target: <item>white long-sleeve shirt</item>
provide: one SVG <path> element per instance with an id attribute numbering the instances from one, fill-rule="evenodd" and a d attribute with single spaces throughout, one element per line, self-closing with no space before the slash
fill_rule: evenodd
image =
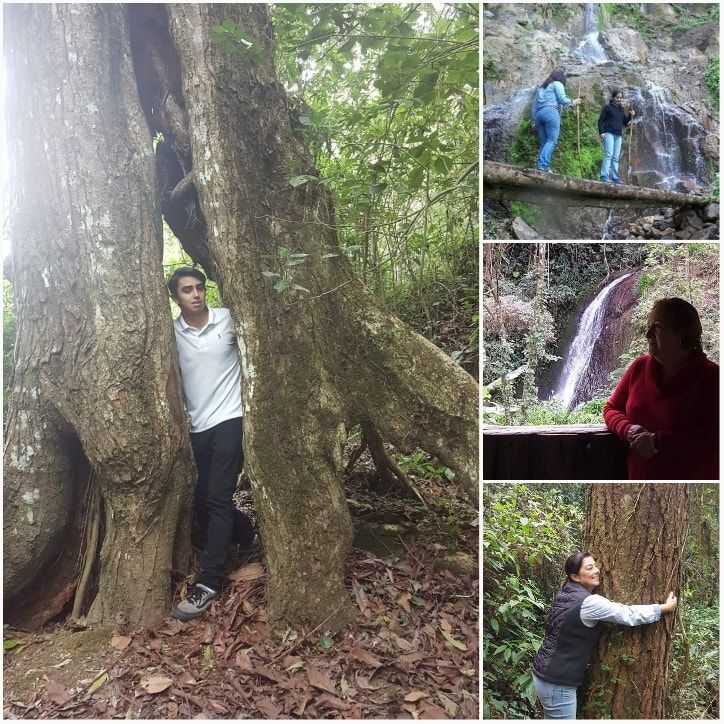
<path id="1" fill-rule="evenodd" d="M 628 626 L 636 626 L 658 621 L 661 617 L 661 604 L 639 605 L 626 605 L 613 602 L 598 594 L 592 594 L 583 601 L 580 611 L 580 618 L 583 624 L 588 627 L 594 627 L 598 621 L 605 621 Z"/>

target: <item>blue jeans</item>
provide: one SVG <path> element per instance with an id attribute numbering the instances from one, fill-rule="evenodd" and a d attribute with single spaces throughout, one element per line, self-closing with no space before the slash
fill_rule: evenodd
<path id="1" fill-rule="evenodd" d="M 609 133 L 604 133 L 604 156 L 600 174 L 601 180 L 609 180 L 609 176 L 613 181 L 619 181 L 619 162 L 622 140 L 622 136 Z"/>
<path id="2" fill-rule="evenodd" d="M 539 109 L 535 117 L 535 121 L 538 134 L 541 145 L 541 149 L 538 158 L 538 168 L 542 170 L 548 170 L 550 167 L 552 155 L 558 141 L 560 133 L 560 115 L 557 109 L 551 106 L 547 106 Z"/>
<path id="3" fill-rule="evenodd" d="M 544 711 L 544 719 L 576 719 L 577 691 L 576 687 L 556 685 L 541 680 L 533 673 L 533 682 L 536 693 Z"/>

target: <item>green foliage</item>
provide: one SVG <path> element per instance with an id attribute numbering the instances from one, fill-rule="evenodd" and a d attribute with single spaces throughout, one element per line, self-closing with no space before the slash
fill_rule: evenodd
<path id="1" fill-rule="evenodd" d="M 579 484 L 547 485 L 488 484 L 483 487 L 484 526 L 483 531 L 483 718 L 537 718 L 530 667 L 543 637 L 547 610 L 560 583 L 563 563 L 570 553 L 580 545 L 583 521 L 581 507 L 584 486 Z"/>
<path id="2" fill-rule="evenodd" d="M 227 55 L 238 54 L 241 58 L 257 55 L 259 51 L 258 45 L 245 35 L 243 31 L 231 19 L 226 19 L 219 25 L 211 28 L 211 42 L 220 46 L 221 51 Z"/>
<path id="3" fill-rule="evenodd" d="M 499 79 L 503 70 L 503 64 L 500 58 L 495 54 L 484 51 L 483 56 L 483 73 L 485 81 Z"/>
<path id="4" fill-rule="evenodd" d="M 396 458 L 398 464 L 404 473 L 435 480 L 439 482 L 452 481 L 455 475 L 451 469 L 437 463 L 435 459 L 423 452 L 417 452 L 410 455 L 404 455 L 400 454 Z"/>
<path id="5" fill-rule="evenodd" d="M 554 399 L 539 402 L 528 408 L 526 416 L 519 424 L 530 425 L 551 425 L 603 423 L 603 408 L 608 398 L 604 396 L 592 399 L 572 411 L 568 411 L 566 407 L 558 400 Z"/>
<path id="6" fill-rule="evenodd" d="M 533 204 L 517 201 L 513 201 L 510 205 L 510 214 L 511 218 L 519 217 L 526 223 L 531 226 L 535 226 L 542 213 L 542 209 L 540 205 Z"/>
<path id="7" fill-rule="evenodd" d="M 10 387 L 13 367 L 14 349 L 16 333 L 16 323 L 12 283 L 4 279 L 3 282 L 3 409 L 6 414 L 10 395 Z"/>
<path id="8" fill-rule="evenodd" d="M 163 230 L 164 238 L 164 246 L 163 267 L 167 280 L 178 267 L 192 267 L 196 266 L 191 259 L 182 249 L 179 242 L 173 234 L 168 226 L 164 224 Z M 209 307 L 218 307 L 222 306 L 217 284 L 211 280 L 207 279 L 206 286 L 206 302 Z M 169 303 L 171 307 L 172 315 L 175 319 L 180 312 L 178 306 L 173 302 L 169 295 Z"/>
<path id="9" fill-rule="evenodd" d="M 606 3 L 604 7 L 612 25 L 625 25 L 635 29 L 647 42 L 652 41 L 655 37 L 656 30 L 654 24 L 647 16 L 642 13 L 639 5 L 634 3 Z"/>
<path id="10" fill-rule="evenodd" d="M 655 301 L 662 298 L 677 296 L 689 301 L 698 311 L 703 329 L 703 347 L 708 356 L 715 361 L 719 361 L 719 292 L 718 281 L 719 259 L 719 245 L 715 243 L 670 244 L 653 243 L 644 245 L 647 253 L 641 278 L 637 288 L 639 298 L 630 322 L 639 330 L 639 335 L 632 343 L 628 351 L 620 359 L 624 367 L 637 357 L 647 353 L 645 334 L 646 319 Z"/>
<path id="11" fill-rule="evenodd" d="M 720 58 L 717 56 L 709 59 L 707 67 L 704 73 L 703 80 L 704 85 L 707 90 L 712 109 L 718 113 L 719 105 L 720 74 L 719 72 Z"/>
<path id="12" fill-rule="evenodd" d="M 431 305 L 430 290 L 447 288 L 466 275 L 472 281 L 477 275 L 475 264 L 467 265 L 478 238 L 477 190 L 478 136 L 479 7 L 471 2 L 437 7 L 429 4 L 312 4 L 279 4 L 273 6 L 278 73 L 291 95 L 290 105 L 298 117 L 297 132 L 312 151 L 321 182 L 333 193 L 338 233 L 342 247 L 359 246 L 362 252 L 352 261 L 355 270 L 370 288 L 396 308 L 414 300 L 418 308 Z M 298 175 L 293 182 L 302 184 L 306 180 Z M 451 297 L 444 303 L 457 304 Z"/>
<path id="13" fill-rule="evenodd" d="M 707 199 L 710 203 L 719 203 L 720 191 L 720 176 L 717 171 L 714 182 L 712 183 L 712 187 Z"/>
<path id="14" fill-rule="evenodd" d="M 282 293 L 286 291 L 299 291 L 309 293 L 309 290 L 295 283 L 294 278 L 296 268 L 307 261 L 309 254 L 306 253 L 292 252 L 286 247 L 279 247 L 275 255 L 260 255 L 264 259 L 274 259 L 277 263 L 278 272 L 268 271 L 263 271 L 262 274 L 266 277 L 277 280 L 274 285 L 274 288 L 277 293 Z"/>

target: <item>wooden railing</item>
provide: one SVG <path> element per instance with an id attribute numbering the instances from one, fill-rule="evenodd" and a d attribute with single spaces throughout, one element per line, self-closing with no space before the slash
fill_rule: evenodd
<path id="1" fill-rule="evenodd" d="M 539 426 L 483 426 L 483 482 L 493 480 L 626 480 L 627 446 L 602 424 Z"/>

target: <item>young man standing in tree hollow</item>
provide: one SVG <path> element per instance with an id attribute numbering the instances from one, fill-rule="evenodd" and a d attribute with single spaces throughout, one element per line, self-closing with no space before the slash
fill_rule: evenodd
<path id="1" fill-rule="evenodd" d="M 233 541 L 239 545 L 239 554 L 252 555 L 260 550 L 260 541 L 249 518 L 234 507 L 233 496 L 243 463 L 241 378 L 236 337 L 230 311 L 225 308 L 209 308 L 206 304 L 206 276 L 198 269 L 183 267 L 176 270 L 168 280 L 168 290 L 182 312 L 174 323 L 184 399 L 191 423 L 190 436 L 198 474 L 195 495 L 195 526 L 204 542 L 200 560 L 200 571 L 186 598 L 173 609 L 172 616 L 183 621 L 191 620 L 203 614 L 219 594 L 229 545 Z"/>

